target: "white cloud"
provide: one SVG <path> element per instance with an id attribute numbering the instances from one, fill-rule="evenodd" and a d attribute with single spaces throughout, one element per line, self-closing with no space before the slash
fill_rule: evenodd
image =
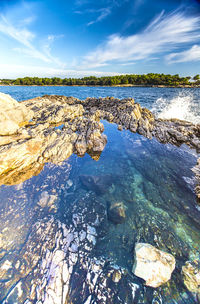
<path id="1" fill-rule="evenodd" d="M 76 10 L 75 13 L 78 14 L 82 15 L 83 14 L 97 14 L 98 16 L 93 20 L 87 23 L 87 26 L 90 26 L 96 23 L 100 22 L 104 19 L 108 17 L 111 13 L 111 7 L 102 7 L 104 8 L 96 9 L 87 9 L 83 10 L 79 11 L 81 10 Z"/>
<path id="2" fill-rule="evenodd" d="M 166 59 L 168 63 L 183 62 L 200 61 L 200 46 L 198 45 L 193 45 L 191 48 L 182 52 L 174 53 L 172 53 L 166 56 Z"/>
<path id="3" fill-rule="evenodd" d="M 96 23 L 100 22 L 112 14 L 112 12 L 115 7 L 119 7 L 123 5 L 124 5 L 125 2 L 129 2 L 131 0 L 122 0 L 124 1 L 118 0 L 101 0 L 99 1 L 98 2 L 98 7 L 101 6 L 101 8 L 89 8 L 83 9 L 81 10 L 79 9 L 74 12 L 77 14 L 98 14 L 98 16 L 91 21 L 87 23 L 87 26 L 90 26 Z M 88 6 L 89 7 L 93 7 L 94 5 L 93 0 L 77 0 L 75 3 L 77 7 L 81 7 L 87 4 Z M 136 6 L 140 6 L 145 0 L 135 0 L 136 2 Z M 106 4 L 106 8 L 105 6 Z"/>
<path id="4" fill-rule="evenodd" d="M 21 27 L 22 26 L 26 26 L 30 24 L 34 21 L 35 21 L 36 17 L 37 16 L 29 16 L 25 18 L 19 21 L 21 22 L 19 23 Z"/>
<path id="5" fill-rule="evenodd" d="M 51 62 L 53 61 L 47 56 L 41 52 L 34 48 L 30 47 L 25 48 L 21 47 L 17 47 L 12 50 L 21 54 L 23 54 L 29 57 L 42 60 L 42 61 L 50 63 Z"/>
<path id="6" fill-rule="evenodd" d="M 87 76 L 91 76 L 91 75 L 99 77 L 102 76 L 110 76 L 119 75 L 119 73 L 111 72 L 88 71 L 82 70 L 83 71 L 75 70 L 59 69 L 47 67 L 37 66 L 26 66 L 22 65 L 4 64 L 0 64 L 0 79 L 6 78 L 8 79 L 12 79 L 20 77 L 28 77 L 26 76 L 33 77 L 59 77 L 63 78 L 68 77 L 73 77 L 77 78 Z"/>
<path id="7" fill-rule="evenodd" d="M 0 32 L 8 37 L 13 39 L 18 42 L 21 46 L 19 47 L 15 47 L 13 50 L 30 57 L 34 58 L 39 59 L 45 62 L 54 63 L 58 65 L 59 66 L 63 65 L 59 60 L 59 59 L 52 56 L 51 53 L 51 45 L 56 38 L 61 36 L 57 36 L 49 35 L 45 41 L 43 46 L 39 49 L 35 47 L 35 41 L 36 35 L 25 27 L 25 24 L 29 24 L 36 18 L 31 17 L 23 20 L 19 20 L 19 22 L 16 22 L 12 24 L 4 15 L 0 14 Z"/>
<path id="8" fill-rule="evenodd" d="M 140 33 L 128 36 L 123 36 L 116 34 L 109 37 L 105 43 L 84 57 L 83 63 L 83 67 L 93 68 L 107 65 L 110 63 L 119 62 L 117 63 L 133 62 L 140 60 L 149 59 L 156 54 L 165 53 L 170 51 L 185 44 L 191 43 L 200 39 L 200 16 L 186 16 L 183 12 L 178 11 L 167 15 L 163 12 L 157 17 Z"/>
<path id="9" fill-rule="evenodd" d="M 47 39 L 45 40 L 44 41 L 43 47 L 42 48 L 44 53 L 49 60 L 49 61 L 53 62 L 58 66 L 64 68 L 65 66 L 65 64 L 59 60 L 60 59 L 56 57 L 51 54 L 52 46 L 52 45 L 55 41 L 56 40 L 64 37 L 64 35 L 48 35 Z"/>
<path id="10" fill-rule="evenodd" d="M 31 40 L 36 36 L 31 32 L 29 31 L 25 28 L 18 28 L 10 23 L 7 18 L 3 15 L 1 13 L 0 18 L 0 32 L 14 39 L 28 48 L 32 47 L 31 46 Z"/>

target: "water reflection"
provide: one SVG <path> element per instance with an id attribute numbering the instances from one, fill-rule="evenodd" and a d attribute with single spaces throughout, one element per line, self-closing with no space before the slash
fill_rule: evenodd
<path id="1" fill-rule="evenodd" d="M 65 300 L 75 303 L 103 303 L 108 303 L 121 303 L 120 301 L 131 303 L 196 303 L 195 295 L 188 292 L 183 283 L 181 267 L 189 259 L 200 258 L 199 213 L 196 208 L 192 168 L 196 164 L 197 156 L 188 149 L 159 144 L 155 139 L 150 140 L 126 131 L 118 132 L 116 126 L 105 123 L 105 132 L 108 137 L 108 143 L 99 160 L 95 161 L 88 155 L 82 158 L 73 155 L 61 165 L 47 163 L 39 174 L 18 185 L 7 186 L 3 185 L 0 189 L 0 228 L 0 298 L 3 303 L 65 303 Z M 135 242 L 146 242 L 174 255 L 177 263 L 171 281 L 156 290 L 144 287 L 142 281 L 131 274 Z M 124 211 L 124 220 L 118 224 L 107 213 L 111 205 L 119 202 Z"/>

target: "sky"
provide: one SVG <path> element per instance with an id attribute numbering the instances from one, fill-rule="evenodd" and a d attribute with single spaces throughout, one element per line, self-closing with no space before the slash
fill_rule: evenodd
<path id="1" fill-rule="evenodd" d="M 200 73 L 200 0 L 93 0 L 0 0 L 0 78 L 13 78 L 29 76 L 48 77 L 81 77 L 93 75 L 97 76 L 125 74 L 139 74 L 154 73 L 177 74 L 184 76 L 193 76 Z"/>

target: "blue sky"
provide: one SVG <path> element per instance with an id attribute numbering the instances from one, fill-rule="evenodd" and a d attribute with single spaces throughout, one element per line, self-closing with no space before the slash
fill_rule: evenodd
<path id="1" fill-rule="evenodd" d="M 50 77 L 80 77 L 90 75 L 100 76 L 127 73 L 140 74 L 152 72 L 157 73 L 167 73 L 185 75 L 194 75 L 200 73 L 200 1 L 196 0 L 100 0 L 31 0 L 0 0 L 0 78 L 13 78 L 27 76 Z"/>

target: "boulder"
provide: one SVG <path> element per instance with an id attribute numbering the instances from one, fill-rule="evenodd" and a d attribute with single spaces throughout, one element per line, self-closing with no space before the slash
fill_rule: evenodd
<path id="1" fill-rule="evenodd" d="M 196 260 L 192 261 L 187 261 L 183 267 L 182 268 L 182 274 L 184 279 L 184 283 L 187 288 L 190 292 L 199 293 L 200 295 L 200 261 Z"/>
<path id="2" fill-rule="evenodd" d="M 156 288 L 160 286 L 170 280 L 172 272 L 175 268 L 175 258 L 170 254 L 160 250 L 149 244 L 145 243 L 137 243 L 135 247 L 135 260 L 132 271 L 135 275 L 145 280 L 146 281 L 145 285 Z"/>
<path id="3" fill-rule="evenodd" d="M 15 100 L 9 95 L 2 93 L 0 93 L 0 106 L 1 110 L 0 115 L 0 135 L 11 135 L 17 133 L 18 129 L 30 120 L 33 116 L 33 111 L 27 109 L 26 106 L 21 104 Z"/>
<path id="4" fill-rule="evenodd" d="M 120 224 L 124 222 L 126 217 L 125 211 L 125 207 L 123 203 L 124 202 L 117 202 L 112 204 L 111 204 L 108 210 L 108 216 L 109 220 L 116 224 Z"/>

